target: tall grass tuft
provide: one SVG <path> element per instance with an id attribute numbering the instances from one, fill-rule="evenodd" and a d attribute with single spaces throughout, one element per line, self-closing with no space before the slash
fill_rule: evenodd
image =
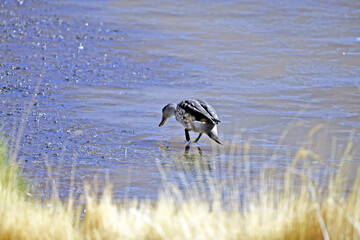
<path id="1" fill-rule="evenodd" d="M 12 159 L 8 159 L 6 149 L 2 141 L 0 147 L 0 239 L 80 239 L 80 236 L 76 230 L 77 221 L 76 212 L 71 208 L 69 208 L 55 199 L 47 203 L 41 203 L 32 199 L 27 195 L 28 185 L 20 175 L 18 166 Z"/>
<path id="2" fill-rule="evenodd" d="M 0 181 L 1 185 L 0 186 L 1 188 L 5 188 L 11 192 L 15 192 L 19 194 L 25 194 L 28 188 L 28 185 L 25 180 L 20 174 L 18 166 L 15 162 L 15 160 L 9 159 L 8 160 L 7 154 L 7 150 L 3 141 L 0 136 Z"/>
<path id="3" fill-rule="evenodd" d="M 102 197 L 92 195 L 90 189 L 86 195 L 85 213 L 72 206 L 72 198 L 66 204 L 54 198 L 46 202 L 40 202 L 25 195 L 22 191 L 18 169 L 14 164 L 8 162 L 3 144 L 0 148 L 0 239 L 360 239 L 360 175 L 355 173 L 354 178 L 350 178 L 343 164 L 337 172 L 331 179 L 325 191 L 318 187 L 303 169 L 297 167 L 297 161 L 308 159 L 310 150 L 304 147 L 299 150 L 294 161 L 283 176 L 283 187 L 276 188 L 269 184 L 269 177 L 264 175 L 263 180 L 259 180 L 262 186 L 258 191 L 245 193 L 246 198 L 241 198 L 242 193 L 236 189 L 236 180 L 232 183 L 234 191 L 228 191 L 228 196 L 219 188 L 208 183 L 211 190 L 211 200 L 201 193 L 199 188 L 189 189 L 185 193 L 175 186 L 163 189 L 160 197 L 156 202 L 132 199 L 122 203 L 114 203 L 110 188 L 106 189 Z"/>

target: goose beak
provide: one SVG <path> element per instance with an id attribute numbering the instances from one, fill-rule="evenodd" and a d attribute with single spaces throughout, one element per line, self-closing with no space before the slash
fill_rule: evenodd
<path id="1" fill-rule="evenodd" d="M 166 122 L 167 118 L 163 117 L 162 118 L 162 119 L 159 125 L 160 128 L 165 122 Z"/>

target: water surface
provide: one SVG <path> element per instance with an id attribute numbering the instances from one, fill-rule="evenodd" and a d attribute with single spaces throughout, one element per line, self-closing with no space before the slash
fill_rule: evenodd
<path id="1" fill-rule="evenodd" d="M 2 27 L 8 31 L 3 41 L 2 53 L 2 78 L 7 85 L 16 80 L 29 84 L 29 74 L 32 80 L 28 93 L 35 91 L 37 81 L 41 79 L 39 89 L 44 89 L 45 95 L 38 94 L 34 101 L 40 103 L 32 107 L 25 133 L 34 141 L 22 139 L 22 166 L 26 175 L 38 179 L 41 186 L 55 178 L 62 194 L 67 195 L 70 189 L 80 190 L 83 183 L 97 176 L 101 186 L 107 177 L 114 185 L 113 189 L 115 197 L 156 197 L 160 185 L 183 184 L 179 176 L 185 175 L 190 185 L 210 179 L 221 180 L 234 177 L 240 179 L 256 178 L 267 170 L 284 170 L 300 147 L 309 143 L 309 131 L 320 124 L 319 131 L 311 137 L 311 148 L 322 156 L 322 160 L 309 158 L 306 163 L 316 176 L 325 179 L 337 167 L 348 142 L 353 141 L 355 150 L 359 147 L 360 57 L 360 4 L 356 1 L 307 1 L 299 2 L 281 1 L 274 3 L 263 1 L 184 1 L 173 3 L 162 1 L 95 1 L 87 2 L 70 0 L 51 4 L 32 2 L 22 5 L 12 5 L 13 13 L 5 12 Z M 186 149 L 183 128 L 173 118 L 159 129 L 162 107 L 170 102 L 176 103 L 187 98 L 199 98 L 208 101 L 217 111 L 220 118 L 219 135 L 225 145 L 217 147 L 207 136 L 203 136 L 199 144 Z M 1 111 L 7 120 L 3 131 L 10 133 L 14 118 L 21 124 L 21 113 L 25 112 L 24 100 L 13 100 L 22 94 L 14 90 L 6 96 L 6 109 L 13 109 L 16 104 L 22 109 L 17 115 L 8 115 L 10 110 Z M 353 158 L 346 160 L 349 166 L 356 165 L 360 155 L 354 151 Z M 29 18 L 35 25 L 22 23 L 21 17 Z M 201 174 L 195 167 L 200 165 L 202 169 Z M 20 70 L 13 69 L 12 66 L 21 66 Z M 6 70 L 16 74 L 6 75 Z M 53 173 L 48 177 L 49 167 Z M 164 170 L 168 178 L 163 177 Z"/>

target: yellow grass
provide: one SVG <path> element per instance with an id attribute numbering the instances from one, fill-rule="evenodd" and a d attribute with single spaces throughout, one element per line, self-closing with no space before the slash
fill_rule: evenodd
<path id="1" fill-rule="evenodd" d="M 186 195 L 176 187 L 163 190 L 160 198 L 155 202 L 143 200 L 131 200 L 121 203 L 113 203 L 110 188 L 108 188 L 100 199 L 91 195 L 91 189 L 86 196 L 85 215 L 82 219 L 82 213 L 71 205 L 71 201 L 64 203 L 54 199 L 44 203 L 27 196 L 16 166 L 7 159 L 4 146 L 0 146 L 0 239 L 218 239 L 360 239 L 360 178 L 358 173 L 350 185 L 345 170 L 341 167 L 331 181 L 326 194 L 322 194 L 318 187 L 303 174 L 294 169 L 297 160 L 310 158 L 313 153 L 305 146 L 298 151 L 297 158 L 284 175 L 284 188 L 276 189 L 266 184 L 268 177 L 264 177 L 263 188 L 259 191 L 246 193 L 247 197 L 241 201 L 236 198 L 240 193 L 233 192 L 227 199 L 231 202 L 224 202 L 221 192 L 214 187 L 212 191 L 212 201 L 203 197 L 199 189 L 188 189 Z M 343 157 L 347 158 L 354 152 L 349 145 L 344 152 Z M 345 186 L 349 187 L 345 195 Z"/>

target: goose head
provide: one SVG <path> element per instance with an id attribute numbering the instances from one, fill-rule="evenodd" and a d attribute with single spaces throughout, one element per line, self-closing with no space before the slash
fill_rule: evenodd
<path id="1" fill-rule="evenodd" d="M 170 103 L 166 105 L 162 110 L 162 119 L 159 125 L 159 127 L 160 127 L 165 123 L 167 119 L 175 115 L 176 107 L 176 105 L 174 103 Z"/>

